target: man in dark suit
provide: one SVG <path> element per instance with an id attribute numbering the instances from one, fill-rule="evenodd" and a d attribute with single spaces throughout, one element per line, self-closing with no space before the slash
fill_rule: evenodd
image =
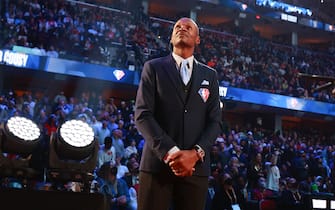
<path id="1" fill-rule="evenodd" d="M 196 23 L 188 18 L 181 18 L 174 26 L 170 41 L 173 47 L 173 52 L 168 56 L 151 60 L 145 63 L 143 69 L 136 100 L 135 118 L 136 126 L 142 134 L 145 140 L 145 144 L 140 165 L 140 183 L 138 199 L 138 210 L 167 210 L 170 206 L 175 210 L 202 210 L 205 204 L 210 167 L 209 152 L 211 147 L 220 131 L 221 115 L 218 84 L 216 71 L 197 61 L 193 55 L 194 49 L 200 42 L 199 29 Z M 182 76 L 181 72 L 187 74 Z"/>

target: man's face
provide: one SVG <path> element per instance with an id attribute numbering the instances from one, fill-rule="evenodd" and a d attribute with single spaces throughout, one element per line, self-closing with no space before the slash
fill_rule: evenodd
<path id="1" fill-rule="evenodd" d="M 182 19 L 178 20 L 174 26 L 171 39 L 170 43 L 171 42 L 173 46 L 174 47 L 179 47 L 183 48 L 185 47 L 192 48 L 199 44 L 200 43 L 199 30 L 197 26 L 194 21 L 188 18 L 180 18 Z"/>

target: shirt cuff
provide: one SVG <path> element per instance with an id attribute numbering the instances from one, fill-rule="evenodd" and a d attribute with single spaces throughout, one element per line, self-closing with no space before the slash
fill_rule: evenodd
<path id="1" fill-rule="evenodd" d="M 167 165 L 168 161 L 167 157 L 172 154 L 181 150 L 176 146 L 175 146 L 171 148 L 164 157 L 163 161 L 164 161 Z"/>

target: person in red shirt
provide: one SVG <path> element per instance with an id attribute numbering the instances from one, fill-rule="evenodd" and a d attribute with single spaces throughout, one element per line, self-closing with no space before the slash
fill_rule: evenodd
<path id="1" fill-rule="evenodd" d="M 253 189 L 252 196 L 252 200 L 262 201 L 261 200 L 271 197 L 272 195 L 273 197 L 273 193 L 272 191 L 265 188 L 266 186 L 266 181 L 264 177 L 260 177 L 258 180 L 257 188 Z"/>
<path id="2" fill-rule="evenodd" d="M 57 130 L 56 116 L 55 115 L 51 115 L 47 121 L 44 126 L 46 130 L 46 134 L 49 136 L 51 136 L 51 134 L 57 131 Z"/>

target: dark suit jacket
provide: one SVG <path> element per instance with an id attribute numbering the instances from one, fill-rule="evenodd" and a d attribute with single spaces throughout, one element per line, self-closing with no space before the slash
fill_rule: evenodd
<path id="1" fill-rule="evenodd" d="M 192 81 L 188 98 L 183 97 L 183 85 L 173 57 L 170 55 L 165 57 L 154 59 L 145 63 L 143 69 L 136 99 L 135 120 L 137 128 L 142 134 L 145 140 L 145 145 L 143 151 L 140 167 L 141 171 L 157 173 L 166 165 L 163 161 L 164 157 L 173 146 L 177 146 L 181 149 L 191 149 L 197 144 L 201 146 L 206 152 L 204 163 L 197 163 L 194 175 L 209 176 L 209 165 L 210 149 L 220 131 L 221 115 L 221 111 L 219 101 L 219 96 L 218 83 L 216 71 L 200 63 L 194 59 L 192 77 Z M 208 100 L 204 101 L 201 95 L 204 96 L 207 91 L 199 92 L 201 90 L 208 90 L 210 94 Z"/>

